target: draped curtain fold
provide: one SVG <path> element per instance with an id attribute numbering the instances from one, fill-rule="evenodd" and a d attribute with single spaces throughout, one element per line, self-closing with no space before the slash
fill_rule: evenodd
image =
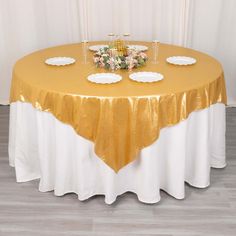
<path id="1" fill-rule="evenodd" d="M 113 32 L 117 34 L 130 33 L 132 40 L 149 40 L 158 39 L 162 42 L 185 46 L 205 52 L 215 57 L 221 61 L 225 70 L 225 74 L 228 96 L 228 103 L 232 105 L 236 105 L 236 68 L 235 64 L 236 58 L 236 28 L 233 26 L 236 21 L 236 0 L 230 0 L 142 0 L 42 0 L 38 1 L 32 0 L 0 0 L 0 104 L 7 104 L 8 102 L 12 68 L 17 59 L 29 53 L 43 48 L 61 44 L 79 42 L 82 40 L 107 40 L 108 33 Z"/>

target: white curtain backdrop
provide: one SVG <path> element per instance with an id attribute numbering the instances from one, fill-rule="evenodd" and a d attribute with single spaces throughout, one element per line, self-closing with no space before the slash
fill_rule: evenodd
<path id="1" fill-rule="evenodd" d="M 225 76 L 227 88 L 228 102 L 229 105 L 236 106 L 236 13 L 236 0 L 191 0 L 189 12 L 188 35 L 187 42 L 186 46 L 209 54 L 218 59 L 222 64 L 225 72 Z"/>
<path id="2" fill-rule="evenodd" d="M 59 44 L 78 42 L 85 39 L 92 40 L 106 40 L 108 33 L 113 32 L 117 34 L 131 33 L 131 39 L 136 40 L 149 40 L 158 39 L 162 42 L 175 44 L 190 47 L 207 53 L 217 58 L 224 65 L 227 86 L 228 98 L 228 104 L 236 106 L 236 27 L 233 26 L 236 24 L 236 0 L 230 0 L 130 0 L 42 0 L 38 1 L 34 0 L 0 0 L 0 104 L 8 104 L 12 68 L 17 59 L 33 51 Z"/>
<path id="3" fill-rule="evenodd" d="M 9 101 L 9 94 L 12 70 L 15 63 L 18 59 L 29 53 L 43 48 L 61 44 L 76 42 L 80 39 L 79 27 L 78 0 L 39 0 L 41 1 L 33 0 L 0 0 L 0 104 L 7 104 Z"/>

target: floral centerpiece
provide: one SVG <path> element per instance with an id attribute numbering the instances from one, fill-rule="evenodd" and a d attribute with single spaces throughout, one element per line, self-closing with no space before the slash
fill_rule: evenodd
<path id="1" fill-rule="evenodd" d="M 147 55 L 143 52 L 135 50 L 131 50 L 126 47 L 121 50 L 119 48 L 113 47 L 109 47 L 101 48 L 100 50 L 95 53 L 93 58 L 96 65 L 98 67 L 114 70 L 121 69 L 127 69 L 131 70 L 131 69 L 140 67 L 146 64 L 146 62 L 148 59 Z"/>

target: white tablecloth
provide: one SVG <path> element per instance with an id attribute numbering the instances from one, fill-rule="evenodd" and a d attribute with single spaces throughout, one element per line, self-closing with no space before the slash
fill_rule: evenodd
<path id="1" fill-rule="evenodd" d="M 185 195 L 185 181 L 194 187 L 204 188 L 209 185 L 211 167 L 222 168 L 226 166 L 225 157 L 225 104 L 216 104 L 204 110 L 193 112 L 188 119 L 174 126 L 162 129 L 159 138 L 150 146 L 143 149 L 135 161 L 124 167 L 117 174 L 99 158 L 95 155 L 93 143 L 76 134 L 73 128 L 57 120 L 52 114 L 34 109 L 31 104 L 18 102 L 10 105 L 10 122 L 9 155 L 10 165 L 15 167 L 17 183 L 40 178 L 39 191 L 44 192 L 54 190 L 55 195 L 60 196 L 70 192 L 78 194 L 79 200 L 85 200 L 92 196 L 100 194 L 105 195 L 105 202 L 109 204 L 113 203 L 117 196 L 129 191 L 137 194 L 139 200 L 146 203 L 157 203 L 160 199 L 160 189 L 164 190 L 177 199 L 183 199 Z"/>

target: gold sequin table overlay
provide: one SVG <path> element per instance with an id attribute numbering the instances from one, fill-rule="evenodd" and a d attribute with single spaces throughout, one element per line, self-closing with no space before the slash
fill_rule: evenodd
<path id="1" fill-rule="evenodd" d="M 133 70 L 133 72 L 144 71 L 155 71 L 164 74 L 164 80 L 154 83 L 138 83 L 130 80 L 128 71 L 120 70 L 115 72 L 124 78 L 120 83 L 107 85 L 95 84 L 87 81 L 87 76 L 93 73 L 108 72 L 103 69 L 95 67 L 92 61 L 93 52 L 87 51 L 88 64 L 84 62 L 82 44 L 71 44 L 45 49 L 31 54 L 19 60 L 14 67 L 10 99 L 11 103 L 18 101 L 31 103 L 37 109 L 51 113 L 61 122 L 71 125 L 79 135 L 93 142 L 95 146 L 95 153 L 116 172 L 137 158 L 141 149 L 150 145 L 159 137 L 160 129 L 166 127 L 174 125 L 187 118 L 191 112 L 206 108 L 215 103 L 222 103 L 226 104 L 227 100 L 223 70 L 219 62 L 208 55 L 187 48 L 164 44 L 160 44 L 158 64 L 152 64 L 150 60 L 146 66 Z M 189 66 L 177 66 L 166 63 L 166 58 L 175 55 L 183 55 L 197 58 L 197 64 Z M 63 67 L 57 67 L 49 66 L 44 63 L 45 59 L 57 56 L 68 56 L 77 59 L 75 64 Z M 152 57 L 151 43 L 145 42 L 135 42 L 149 47 L 147 53 L 150 59 Z M 94 42 L 90 44 L 97 44 L 105 42 Z"/>

